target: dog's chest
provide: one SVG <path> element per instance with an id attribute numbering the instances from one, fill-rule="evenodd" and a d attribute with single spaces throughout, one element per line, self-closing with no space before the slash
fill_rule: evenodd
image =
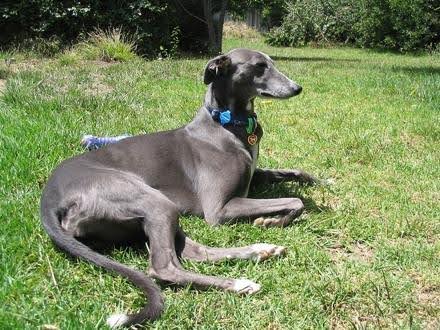
<path id="1" fill-rule="evenodd" d="M 250 146 L 250 152 L 252 160 L 251 165 L 251 177 L 252 177 L 257 166 L 258 157 L 259 151 L 259 145 L 258 143 L 254 144 L 256 145 Z"/>
<path id="2" fill-rule="evenodd" d="M 248 156 L 246 158 L 248 159 L 246 169 L 246 174 L 243 173 L 243 176 L 247 178 L 247 180 L 245 184 L 244 189 L 240 195 L 240 197 L 247 197 L 247 196 L 249 192 L 250 184 L 256 168 L 258 159 L 259 149 L 258 142 L 254 145 L 250 146 L 246 146 L 245 150 L 242 151 Z"/>
<path id="3" fill-rule="evenodd" d="M 251 170 L 251 178 L 257 166 L 258 157 L 259 155 L 259 144 L 263 135 L 263 130 L 261 126 L 262 125 L 257 125 L 257 126 L 254 133 L 256 135 L 257 139 L 255 144 L 247 146 L 250 153 L 252 159 Z M 249 137 L 248 140 L 249 142 Z"/>

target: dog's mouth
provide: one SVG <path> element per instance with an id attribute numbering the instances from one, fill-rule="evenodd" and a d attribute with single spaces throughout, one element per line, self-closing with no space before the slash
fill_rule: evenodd
<path id="1" fill-rule="evenodd" d="M 291 97 L 293 95 L 275 95 L 268 92 L 261 92 L 259 93 L 260 97 L 265 98 L 270 98 L 283 99 L 287 99 Z"/>
<path id="2" fill-rule="evenodd" d="M 260 96 L 268 98 L 274 98 L 275 96 L 267 92 L 260 92 Z"/>
<path id="3" fill-rule="evenodd" d="M 302 89 L 301 85 L 296 87 L 291 89 L 287 91 L 277 91 L 274 93 L 266 91 L 259 91 L 259 96 L 265 98 L 287 99 L 288 99 L 301 93 Z"/>

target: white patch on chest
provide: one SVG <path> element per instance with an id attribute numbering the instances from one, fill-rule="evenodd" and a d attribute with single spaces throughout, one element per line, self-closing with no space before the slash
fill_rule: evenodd
<path id="1" fill-rule="evenodd" d="M 251 177 L 252 177 L 257 166 L 258 157 L 259 147 L 258 143 L 254 144 L 256 145 L 251 146 L 251 155 L 252 159 L 251 172 Z"/>
<path id="2" fill-rule="evenodd" d="M 252 178 L 254 173 L 257 166 L 258 157 L 259 149 L 258 143 L 254 144 L 256 145 L 250 146 L 250 155 L 248 150 L 246 150 L 246 152 L 251 158 L 250 178 L 248 185 L 244 194 L 242 197 L 246 197 L 248 195 L 250 184 Z"/>

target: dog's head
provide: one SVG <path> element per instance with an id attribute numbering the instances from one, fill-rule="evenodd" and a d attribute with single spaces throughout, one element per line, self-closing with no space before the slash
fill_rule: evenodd
<path id="1" fill-rule="evenodd" d="M 206 66 L 204 76 L 204 83 L 207 84 L 218 81 L 222 81 L 226 83 L 231 87 L 230 90 L 235 91 L 245 97 L 252 98 L 256 96 L 274 98 L 289 98 L 298 95 L 303 88 L 291 80 L 275 68 L 274 63 L 269 56 L 261 52 L 245 49 L 235 49 L 226 54 L 218 56 L 209 61 Z"/>

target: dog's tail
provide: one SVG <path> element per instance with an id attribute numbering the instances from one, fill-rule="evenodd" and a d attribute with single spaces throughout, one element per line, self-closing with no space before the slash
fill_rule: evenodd
<path id="1" fill-rule="evenodd" d="M 53 209 L 48 205 L 47 198 L 43 197 L 41 203 L 41 217 L 43 225 L 49 236 L 58 247 L 76 257 L 82 258 L 94 264 L 123 275 L 136 285 L 140 287 L 149 300 L 148 304 L 141 310 L 137 313 L 129 314 L 117 314 L 110 316 L 107 320 L 108 325 L 112 328 L 123 326 L 128 326 L 136 324 L 140 324 L 148 320 L 153 320 L 158 318 L 162 312 L 164 307 L 164 302 L 159 287 L 144 273 L 117 262 L 98 253 L 65 232 L 62 228 L 57 215 Z"/>

